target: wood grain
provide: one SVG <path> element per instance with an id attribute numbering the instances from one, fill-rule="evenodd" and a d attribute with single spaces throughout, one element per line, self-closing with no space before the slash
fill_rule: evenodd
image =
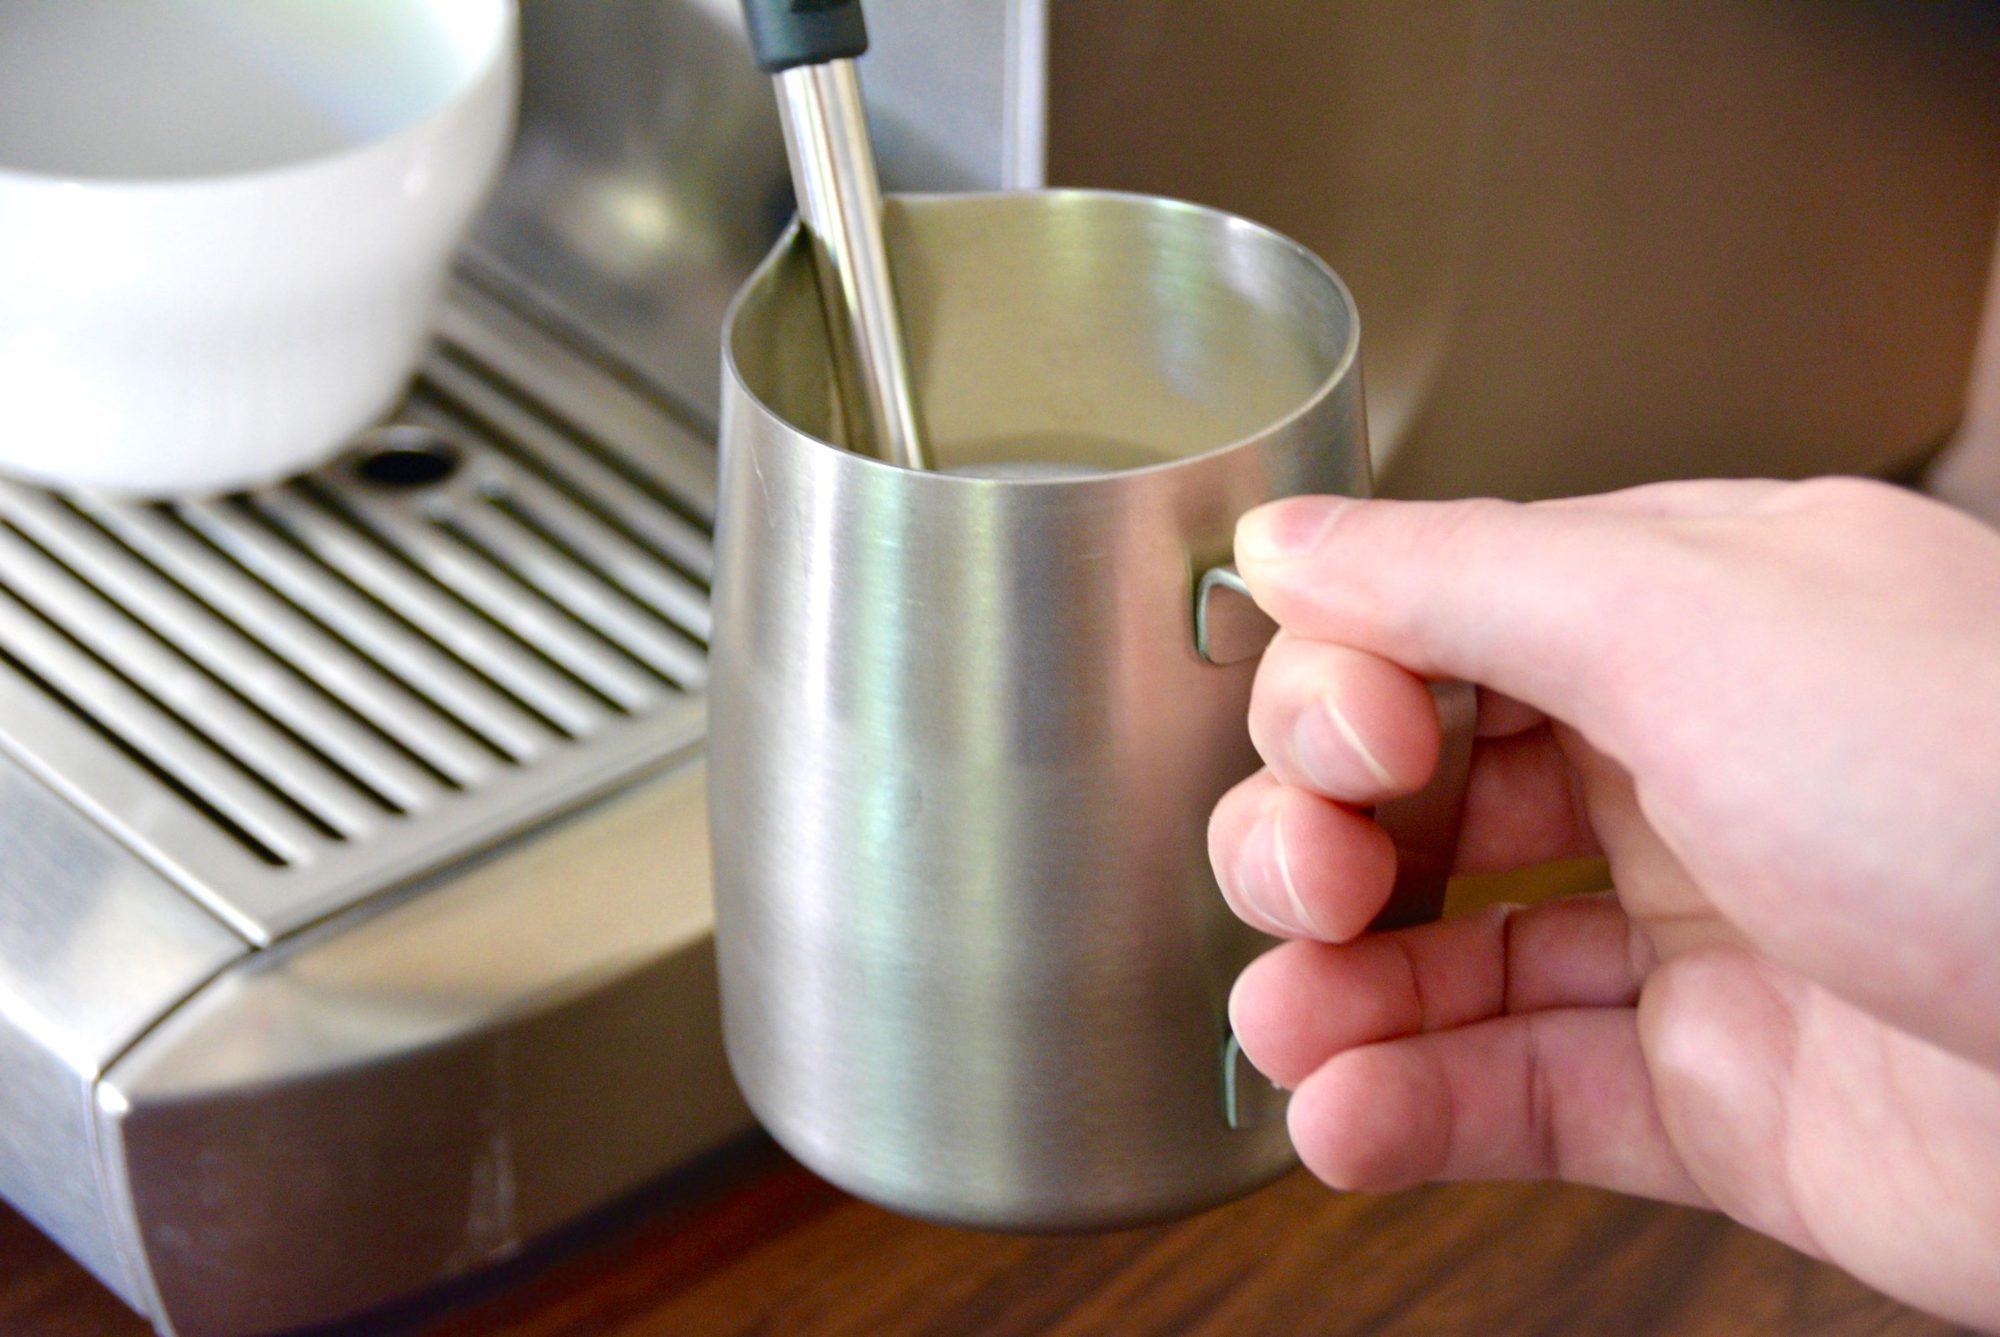
<path id="1" fill-rule="evenodd" d="M 12 1337 L 136 1337 L 151 1331 L 110 1292 L 13 1210 L 0 1201 L 0 1334 Z"/>
<path id="2" fill-rule="evenodd" d="M 1334 1194 L 1298 1173 L 1243 1201 L 1183 1222 L 1089 1237 L 1007 1237 L 922 1224 L 858 1202 L 816 1179 L 763 1139 L 754 1139 L 483 1276 L 328 1332 L 345 1337 L 733 1337 L 793 1333 L 821 1337 L 1027 1337 L 1439 1333 L 1737 1337 L 1748 1333 L 1928 1337 L 1961 1331 L 1889 1301 L 1850 1278 L 1713 1215 L 1588 1190 L 1523 1184 L 1441 1186 L 1385 1197 Z M 0 1333 L 55 1337 L 138 1337 L 146 1327 L 16 1215 L 0 1209 Z"/>

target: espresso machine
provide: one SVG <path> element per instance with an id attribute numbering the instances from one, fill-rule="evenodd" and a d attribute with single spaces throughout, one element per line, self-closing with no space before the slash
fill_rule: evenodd
<path id="1" fill-rule="evenodd" d="M 511 166 L 461 258 L 432 351 L 403 406 L 335 463 L 289 483 L 220 499 L 142 505 L 0 482 L 0 1173 L 0 1192 L 166 1334 L 245 1334 L 338 1320 L 493 1263 L 749 1129 L 723 1057 L 716 1011 L 703 764 L 722 311 L 792 211 L 770 89 L 747 57 L 734 0 L 535 0 L 523 5 L 523 114 Z M 1362 311 L 1376 467 L 1389 493 L 1545 495 L 1695 473 L 1904 472 L 1948 440 L 1962 412 L 2000 204 L 2000 11 L 1989 5 L 1626 3 L 1581 9 L 1520 0 L 1159 6 L 1149 20 L 1102 0 L 871 0 L 864 82 L 887 189 L 943 191 L 1083 183 L 1176 195 L 1253 216 L 1306 242 L 1344 275 Z"/>

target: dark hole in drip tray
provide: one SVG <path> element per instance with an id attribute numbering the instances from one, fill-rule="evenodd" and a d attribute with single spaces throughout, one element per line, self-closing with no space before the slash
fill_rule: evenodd
<path id="1" fill-rule="evenodd" d="M 355 474 L 368 483 L 384 488 L 412 490 L 439 483 L 451 477 L 462 463 L 459 448 L 426 428 L 398 425 L 373 431 L 360 442 L 351 466 Z"/>

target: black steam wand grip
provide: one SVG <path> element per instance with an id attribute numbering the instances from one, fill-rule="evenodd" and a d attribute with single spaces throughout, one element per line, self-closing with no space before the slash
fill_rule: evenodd
<path id="1" fill-rule="evenodd" d="M 868 41 L 860 0 L 744 0 L 743 7 L 752 50 L 760 69 L 774 75 L 786 69 L 857 57 L 866 52 Z"/>

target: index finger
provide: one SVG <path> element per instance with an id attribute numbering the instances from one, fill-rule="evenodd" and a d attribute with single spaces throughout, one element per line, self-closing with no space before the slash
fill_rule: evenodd
<path id="1" fill-rule="evenodd" d="M 1773 485 L 1709 483 L 1539 505 L 1496 501 L 1400 502 L 1321 497 L 1290 498 L 1252 510 L 1237 526 L 1236 560 L 1257 602 L 1292 634 L 1373 652 L 1427 677 L 1464 677 L 1589 729 L 1603 704 L 1603 681 L 1676 643 L 1703 620 L 1713 596 L 1706 564 L 1670 525 L 1689 515 L 1728 515 L 1767 497 Z"/>

